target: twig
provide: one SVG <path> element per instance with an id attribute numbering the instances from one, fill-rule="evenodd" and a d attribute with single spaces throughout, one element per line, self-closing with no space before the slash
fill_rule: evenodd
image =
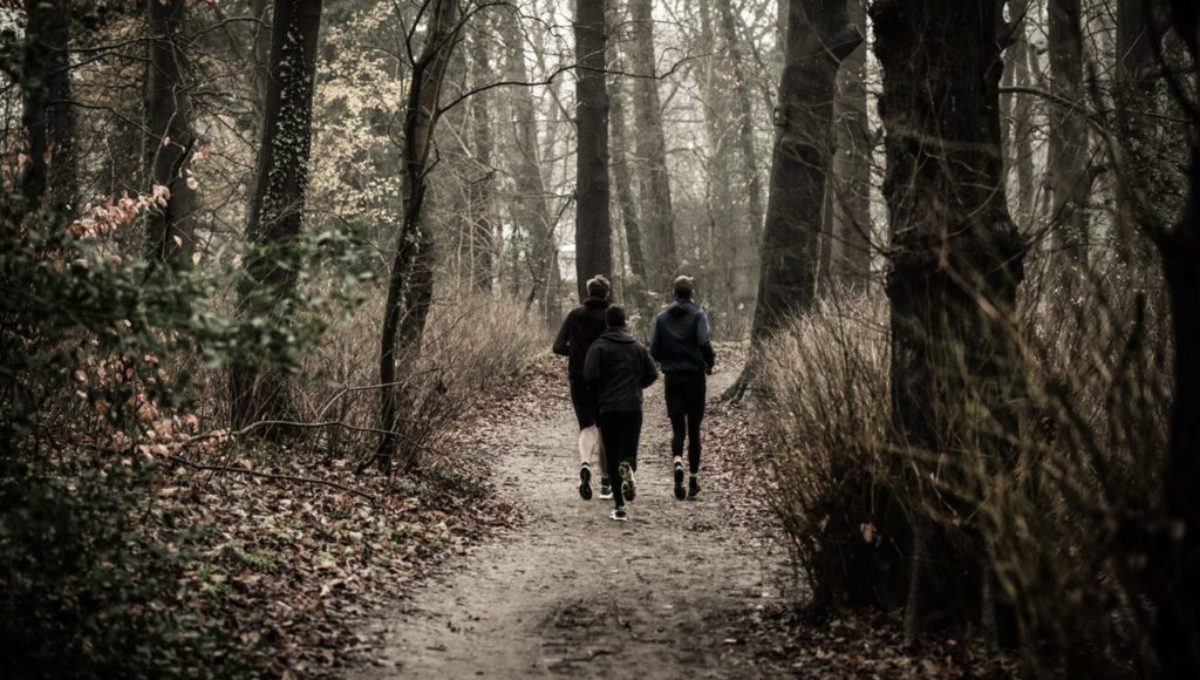
<path id="1" fill-rule="evenodd" d="M 237 473 L 255 477 L 319 485 L 338 489 L 361 497 L 376 505 L 379 501 L 375 496 L 331 480 L 303 477 L 291 475 L 260 472 L 244 468 L 225 466 L 212 466 L 194 462 L 176 455 L 171 455 L 167 458 L 173 461 L 196 470 L 226 473 Z"/>

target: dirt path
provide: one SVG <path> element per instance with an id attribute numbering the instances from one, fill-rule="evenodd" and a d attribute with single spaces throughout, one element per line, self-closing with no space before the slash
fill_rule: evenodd
<path id="1" fill-rule="evenodd" d="M 647 411 L 639 463 L 639 493 L 626 524 L 608 520 L 611 501 L 582 502 L 577 493 L 576 425 L 564 393 L 545 420 L 502 423 L 493 434 L 504 451 L 497 486 L 523 513 L 523 524 L 449 564 L 443 576 L 429 580 L 386 624 L 388 644 L 356 678 L 515 678 L 569 676 L 577 678 L 730 678 L 783 676 L 746 638 L 763 610 L 778 602 L 784 556 L 779 548 L 723 513 L 722 490 L 713 475 L 701 478 L 708 483 L 697 502 L 675 501 L 670 480 L 669 427 L 665 417 L 660 382 L 647 393 Z M 713 377 L 709 394 L 718 394 L 737 375 L 730 368 Z"/>

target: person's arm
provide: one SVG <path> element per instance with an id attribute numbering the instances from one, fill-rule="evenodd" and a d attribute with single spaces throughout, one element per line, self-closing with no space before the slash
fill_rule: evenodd
<path id="1" fill-rule="evenodd" d="M 570 353 L 568 329 L 571 318 L 569 313 L 559 331 L 554 342 L 552 350 L 555 354 L 562 356 L 569 356 Z"/>
<path id="2" fill-rule="evenodd" d="M 641 387 L 645 389 L 654 383 L 659 375 L 655 364 L 649 352 L 642 348 L 643 366 L 643 374 L 641 383 Z"/>
<path id="3" fill-rule="evenodd" d="M 697 328 L 697 340 L 699 344 L 702 356 L 706 366 L 706 372 L 711 373 L 715 365 L 715 353 L 711 343 L 711 338 L 709 325 L 707 315 L 700 310 Z"/>
<path id="4" fill-rule="evenodd" d="M 661 361 L 661 334 L 658 329 L 660 318 L 656 317 L 651 329 L 649 354 L 656 361 Z"/>
<path id="5" fill-rule="evenodd" d="M 599 343 L 593 343 L 586 355 L 583 370 L 583 377 L 589 388 L 598 383 L 601 377 L 600 366 L 600 347 Z"/>

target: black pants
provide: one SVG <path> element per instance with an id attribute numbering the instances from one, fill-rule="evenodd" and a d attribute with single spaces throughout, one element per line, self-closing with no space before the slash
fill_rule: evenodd
<path id="1" fill-rule="evenodd" d="M 607 474 L 612 483 L 613 499 L 616 507 L 624 506 L 624 500 L 620 482 L 619 466 L 622 461 L 628 462 L 633 469 L 637 469 L 637 452 L 643 420 L 642 411 L 618 411 L 598 414 L 598 424 L 606 452 Z"/>
<path id="2" fill-rule="evenodd" d="M 582 377 L 569 377 L 570 396 L 580 431 L 595 424 L 596 424 L 595 407 L 595 400 Z"/>
<path id="3" fill-rule="evenodd" d="M 687 441 L 689 473 L 695 474 L 699 473 L 701 454 L 701 425 L 705 412 L 706 390 L 706 380 L 703 373 L 695 372 L 666 373 L 664 390 L 672 429 L 672 439 L 671 446 L 673 456 L 682 456 L 684 447 L 685 435 Z"/>

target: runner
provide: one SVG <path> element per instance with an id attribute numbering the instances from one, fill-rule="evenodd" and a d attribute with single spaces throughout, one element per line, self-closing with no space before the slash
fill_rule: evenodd
<path id="1" fill-rule="evenodd" d="M 637 452 L 642 424 L 643 390 L 657 380 L 657 370 L 647 350 L 631 336 L 626 326 L 626 315 L 623 307 L 613 306 L 606 310 L 607 330 L 593 343 L 586 356 L 584 376 L 597 403 L 597 417 L 607 456 L 608 474 L 610 479 L 622 481 L 613 489 L 614 509 L 609 518 L 624 522 L 627 518 L 625 500 L 633 501 L 636 494 L 634 474 L 637 468 Z"/>
<path id="2" fill-rule="evenodd" d="M 582 303 L 567 315 L 553 345 L 553 353 L 568 357 L 568 376 L 570 395 L 580 431 L 578 442 L 580 461 L 580 495 L 585 501 L 592 498 L 592 476 L 590 462 L 594 453 L 598 459 L 601 472 L 600 498 L 611 498 L 611 492 L 603 444 L 596 424 L 595 399 L 589 392 L 583 377 L 584 360 L 591 345 L 606 329 L 605 311 L 609 306 L 610 283 L 604 276 L 597 275 L 586 283 L 587 296 Z"/>
<path id="3" fill-rule="evenodd" d="M 701 423 L 704 417 L 706 396 L 706 375 L 711 375 L 715 362 L 715 355 L 710 342 L 710 330 L 706 314 L 694 301 L 694 280 L 681 275 L 674 282 L 675 301 L 658 315 L 652 328 L 650 353 L 660 365 L 664 376 L 666 405 L 672 428 L 672 452 L 674 460 L 674 494 L 677 499 L 695 499 L 701 490 L 698 480 L 701 455 Z M 687 440 L 689 477 L 686 492 L 682 458 L 685 436 Z"/>

